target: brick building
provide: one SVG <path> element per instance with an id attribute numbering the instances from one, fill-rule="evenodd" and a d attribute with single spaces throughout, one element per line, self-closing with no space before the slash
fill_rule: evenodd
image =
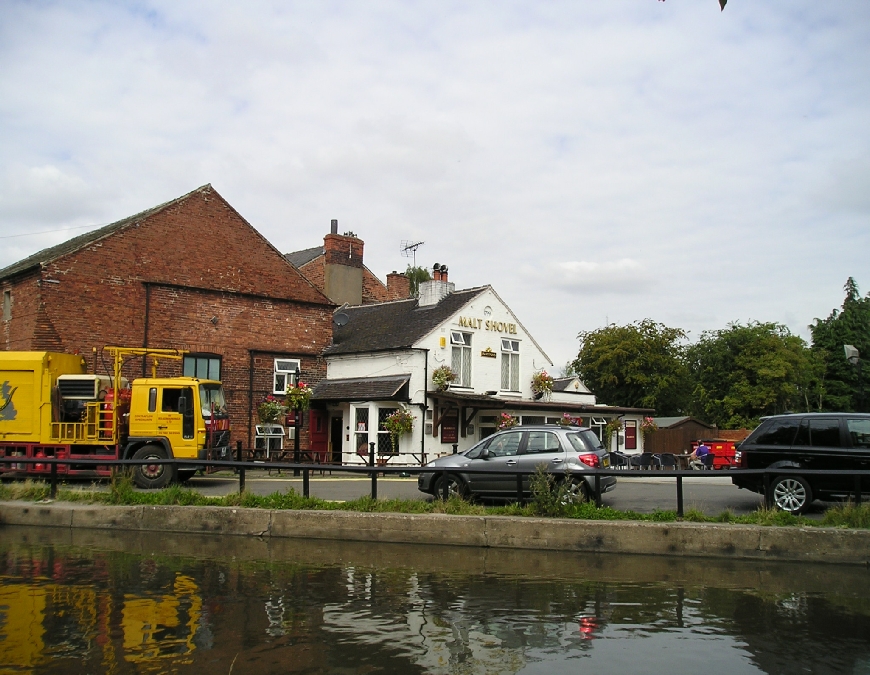
<path id="1" fill-rule="evenodd" d="M 4 350 L 43 350 L 92 354 L 92 348 L 113 345 L 187 349 L 192 353 L 184 362 L 161 361 L 161 374 L 219 377 L 225 385 L 234 438 L 252 448 L 257 405 L 266 394 L 281 392 L 298 365 L 301 379 L 315 384 L 327 374 L 321 353 L 331 343 L 333 303 L 218 194 L 209 184 L 184 196 L 42 251 L 0 271 L 0 289 L 3 299 L 0 339 Z M 140 360 L 126 364 L 127 377 L 141 375 L 145 365 Z M 302 438 L 303 447 L 308 446 L 307 429 Z"/>
<path id="2" fill-rule="evenodd" d="M 410 280 L 403 274 L 393 272 L 387 275 L 386 285 L 363 264 L 364 242 L 352 234 L 338 235 L 338 220 L 331 220 L 331 232 L 325 236 L 323 245 L 286 254 L 285 258 L 332 301 L 339 305 L 346 303 L 351 306 L 406 299 L 410 297 Z"/>

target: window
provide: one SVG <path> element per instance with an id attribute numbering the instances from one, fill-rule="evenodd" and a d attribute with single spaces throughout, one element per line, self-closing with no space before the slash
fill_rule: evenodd
<path id="1" fill-rule="evenodd" d="M 2 317 L 5 322 L 11 320 L 11 306 L 12 308 L 11 290 L 4 290 L 3 296 L 3 300 Z"/>
<path id="2" fill-rule="evenodd" d="M 157 387 L 153 387 L 149 389 L 148 412 L 155 412 L 157 405 Z"/>
<path id="3" fill-rule="evenodd" d="M 368 438 L 368 430 L 369 412 L 368 408 L 364 408 L 360 407 L 355 409 L 355 432 L 357 453 L 361 456 L 367 457 L 369 453 Z"/>
<path id="4" fill-rule="evenodd" d="M 182 393 L 182 389 L 167 388 L 163 390 L 161 412 L 181 412 L 180 405 L 180 400 Z"/>
<path id="5" fill-rule="evenodd" d="M 519 368 L 519 341 L 514 340 L 502 339 L 501 382 L 501 390 L 520 392 L 519 381 L 520 383 Z"/>
<path id="6" fill-rule="evenodd" d="M 545 416 L 535 416 L 523 415 L 521 418 L 521 424 L 526 425 L 541 425 L 545 423 Z"/>
<path id="7" fill-rule="evenodd" d="M 295 384 L 297 373 L 300 367 L 300 361 L 296 359 L 274 359 L 274 366 L 273 394 L 284 394 L 289 386 Z"/>
<path id="8" fill-rule="evenodd" d="M 471 387 L 471 333 L 451 332 L 452 360 L 451 368 L 458 376 L 455 386 L 466 387 Z"/>
<path id="9" fill-rule="evenodd" d="M 861 447 L 866 448 L 870 447 L 870 420 L 864 419 L 847 419 L 847 426 L 853 447 Z"/>
<path id="10" fill-rule="evenodd" d="M 384 423 L 388 416 L 395 412 L 398 408 L 378 408 L 378 425 L 377 450 L 379 455 L 390 455 L 398 453 L 398 448 L 393 448 L 390 434 L 388 430 L 384 427 Z"/>
<path id="11" fill-rule="evenodd" d="M 803 421 L 796 438 L 794 444 L 816 447 L 841 447 L 839 423 L 839 419 L 810 419 Z"/>
<path id="12" fill-rule="evenodd" d="M 497 436 L 489 444 L 487 448 L 489 455 L 494 457 L 511 456 L 516 455 L 519 447 L 520 441 L 522 436 L 522 432 L 509 432 Z"/>
<path id="13" fill-rule="evenodd" d="M 760 445 L 773 445 L 788 446 L 792 444 L 799 426 L 799 419 L 789 418 L 784 419 L 772 419 L 757 436 L 751 440 Z"/>
<path id="14" fill-rule="evenodd" d="M 220 381 L 221 371 L 221 356 L 210 354 L 192 354 L 183 357 L 183 375 L 187 377 L 194 377 L 199 379 Z"/>
<path id="15" fill-rule="evenodd" d="M 603 441 L 605 437 L 604 430 L 605 425 L 606 427 L 607 421 L 605 418 L 597 417 L 591 417 L 590 421 L 589 426 L 592 431 L 599 440 L 599 441 Z"/>
<path id="16" fill-rule="evenodd" d="M 561 450 L 561 445 L 556 434 L 550 432 L 530 431 L 528 437 L 527 446 L 525 452 L 532 454 L 553 452 L 557 452 Z"/>

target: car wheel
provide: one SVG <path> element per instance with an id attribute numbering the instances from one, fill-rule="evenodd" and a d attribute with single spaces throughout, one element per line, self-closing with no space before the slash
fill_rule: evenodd
<path id="1" fill-rule="evenodd" d="M 139 487 L 145 489 L 159 489 L 167 486 L 172 480 L 174 476 L 174 467 L 170 464 L 154 464 L 137 465 L 133 466 L 133 481 Z M 135 452 L 132 459 L 139 460 L 163 460 L 168 459 L 168 454 L 164 448 L 156 445 L 146 445 Z"/>
<path id="2" fill-rule="evenodd" d="M 813 500 L 812 491 L 807 481 L 800 476 L 778 476 L 771 484 L 772 502 L 778 509 L 796 515 L 803 513 L 809 506 Z"/>
<path id="3" fill-rule="evenodd" d="M 563 504 L 575 504 L 584 502 L 589 500 L 591 494 L 586 482 L 583 478 L 569 477 L 560 480 L 556 487 L 560 487 L 560 492 Z M 561 490 L 564 484 L 564 491 Z"/>
<path id="4" fill-rule="evenodd" d="M 459 478 L 451 474 L 447 474 L 440 477 L 435 484 L 435 497 L 443 500 L 445 481 L 447 485 L 448 498 L 453 497 L 458 497 L 464 499 L 468 497 L 469 493 L 468 489 L 464 482 Z"/>

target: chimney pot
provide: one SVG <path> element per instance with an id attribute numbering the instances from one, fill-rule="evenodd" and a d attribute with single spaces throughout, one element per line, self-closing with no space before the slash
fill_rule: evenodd
<path id="1" fill-rule="evenodd" d="M 331 222 L 331 228 L 330 230 L 331 234 L 338 234 L 338 220 L 336 219 L 332 219 Z"/>

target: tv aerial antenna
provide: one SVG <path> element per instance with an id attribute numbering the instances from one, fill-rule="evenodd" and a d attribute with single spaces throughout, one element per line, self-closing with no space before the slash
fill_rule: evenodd
<path id="1" fill-rule="evenodd" d="M 409 240 L 402 240 L 401 243 L 400 250 L 403 257 L 411 257 L 413 260 L 413 267 L 416 267 L 416 252 L 419 247 L 425 243 L 422 241 L 416 242 Z"/>

